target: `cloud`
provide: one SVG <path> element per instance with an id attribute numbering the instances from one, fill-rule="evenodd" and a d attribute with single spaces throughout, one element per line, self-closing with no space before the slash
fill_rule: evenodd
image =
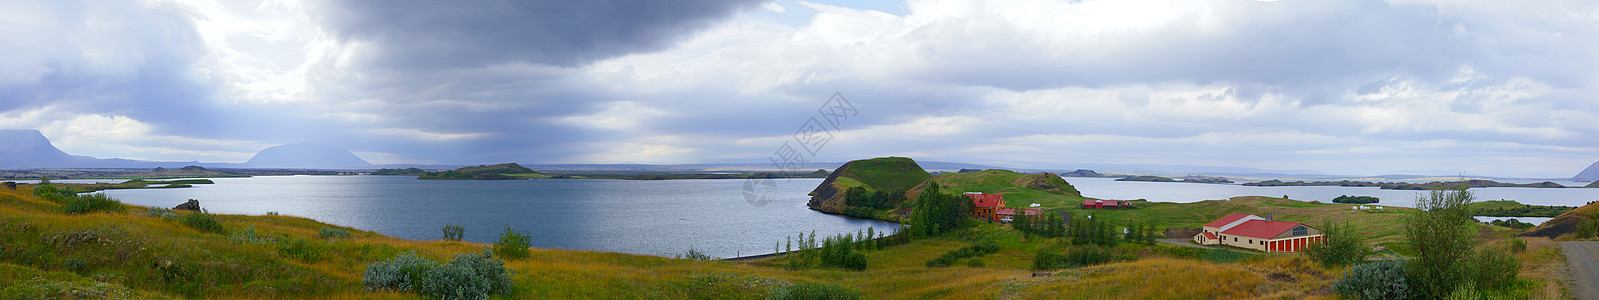
<path id="1" fill-rule="evenodd" d="M 821 1 L 560 2 L 282 1 L 212 3 L 196 1 L 96 4 L 66 1 L 6 2 L 0 8 L 0 37 L 0 117 L 0 126 L 86 126 L 72 136 L 136 128 L 140 136 L 194 139 L 180 144 L 154 145 L 138 140 L 114 143 L 215 153 L 289 142 L 316 141 L 383 156 L 382 161 L 463 163 L 522 162 L 762 162 L 835 93 L 842 93 L 860 110 L 813 159 L 824 162 L 887 155 L 1029 167 L 1067 167 L 1074 163 L 1151 163 L 1229 165 L 1358 174 L 1486 170 L 1514 176 L 1565 176 L 1590 162 L 1599 143 L 1599 92 L 1599 31 L 1590 30 L 1599 18 L 1599 3 L 1392 0 L 1322 1 L 1046 1 L 910 0 L 869 2 Z M 83 150 L 99 156 L 165 157 L 156 150 Z"/>

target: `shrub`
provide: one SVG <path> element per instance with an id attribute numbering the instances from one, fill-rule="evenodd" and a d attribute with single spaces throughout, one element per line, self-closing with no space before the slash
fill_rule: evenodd
<path id="1" fill-rule="evenodd" d="M 319 260 L 323 257 L 324 248 L 313 242 L 299 238 L 295 238 L 279 243 L 278 248 L 280 254 L 305 262 L 314 262 Z"/>
<path id="2" fill-rule="evenodd" d="M 351 237 L 351 233 L 347 230 L 336 228 L 324 227 L 319 229 L 318 237 L 323 239 L 340 238 L 347 238 Z"/>
<path id="3" fill-rule="evenodd" d="M 1576 238 L 1583 239 L 1592 238 L 1599 234 L 1599 221 L 1589 218 L 1580 222 L 1574 234 Z"/>
<path id="4" fill-rule="evenodd" d="M 966 266 L 971 267 L 983 267 L 985 266 L 985 262 L 979 258 L 971 258 L 973 259 L 968 260 L 966 264 Z"/>
<path id="5" fill-rule="evenodd" d="M 1524 252 L 1527 247 L 1527 241 L 1517 238 L 1511 240 L 1510 245 L 1510 250 L 1517 253 Z"/>
<path id="6" fill-rule="evenodd" d="M 1459 264 L 1460 269 L 1458 273 L 1466 276 L 1465 280 L 1467 284 L 1473 284 L 1475 288 L 1486 289 L 1500 289 L 1508 287 L 1512 284 L 1519 272 L 1520 266 L 1519 262 L 1505 251 L 1495 247 L 1490 247 L 1474 251 Z"/>
<path id="7" fill-rule="evenodd" d="M 185 215 L 179 221 L 184 225 L 202 231 L 217 233 L 225 233 L 226 229 L 209 214 L 196 212 Z"/>
<path id="8" fill-rule="evenodd" d="M 78 195 L 66 196 L 66 203 L 62 208 L 65 213 L 70 214 L 80 214 L 96 212 L 121 212 L 125 211 L 125 207 L 119 202 L 102 193 L 96 193 L 87 195 Z"/>
<path id="9" fill-rule="evenodd" d="M 389 259 L 368 264 L 363 276 L 363 284 L 367 291 L 391 290 L 396 291 L 414 291 L 420 289 L 427 275 L 438 263 L 422 257 L 413 252 L 406 252 Z"/>
<path id="10" fill-rule="evenodd" d="M 512 284 L 509 271 L 504 267 L 503 261 L 494 258 L 492 253 L 488 249 L 484 249 L 481 253 L 465 253 L 457 255 L 452 261 L 435 267 L 427 273 L 427 278 L 423 283 L 419 292 L 423 297 L 445 299 L 485 299 L 492 295 L 505 294 L 511 291 Z"/>
<path id="11" fill-rule="evenodd" d="M 1407 217 L 1405 221 L 1405 233 L 1404 242 L 1416 252 L 1416 257 L 1405 264 L 1408 269 L 1407 283 L 1412 291 L 1422 298 L 1442 298 L 1448 296 L 1462 283 L 1469 280 L 1471 275 L 1461 273 L 1461 268 L 1472 255 L 1472 244 L 1477 232 L 1472 226 L 1468 206 L 1476 199 L 1465 185 L 1456 185 L 1447 190 L 1433 190 L 1426 196 L 1417 198 L 1416 207 L 1419 211 Z"/>
<path id="12" fill-rule="evenodd" d="M 1336 265 L 1348 265 L 1363 262 L 1370 252 L 1370 248 L 1366 245 L 1364 237 L 1355 232 L 1345 224 L 1329 224 L 1323 226 L 1324 239 L 1312 242 L 1305 249 L 1303 253 L 1313 260 L 1329 266 Z"/>
<path id="13" fill-rule="evenodd" d="M 861 293 L 849 288 L 834 284 L 816 283 L 805 282 L 786 286 L 777 286 L 768 290 L 768 300 L 805 299 L 862 299 Z"/>
<path id="14" fill-rule="evenodd" d="M 926 262 L 926 267 L 947 267 L 954 264 L 957 261 L 964 258 L 971 258 L 978 257 L 998 252 L 1000 249 L 998 245 L 992 241 L 984 240 L 973 245 L 949 251 L 939 257 Z"/>
<path id="15" fill-rule="evenodd" d="M 443 239 L 451 241 L 461 241 L 464 235 L 464 226 L 457 224 L 449 224 L 443 226 L 442 230 L 443 234 Z"/>
<path id="16" fill-rule="evenodd" d="M 686 259 L 700 261 L 707 261 L 713 260 L 717 259 L 709 255 L 698 251 L 692 248 L 691 248 L 684 254 L 676 256 L 677 259 Z"/>
<path id="17" fill-rule="evenodd" d="M 1367 263 L 1357 265 L 1349 270 L 1338 280 L 1334 283 L 1333 288 L 1336 293 L 1344 297 L 1356 299 L 1402 299 L 1408 297 L 1410 292 L 1406 279 L 1405 261 L 1393 260 Z"/>
<path id="18" fill-rule="evenodd" d="M 170 209 L 165 209 L 157 207 L 149 207 L 144 215 L 151 217 L 156 217 L 160 218 L 164 220 L 174 220 L 178 219 L 178 215 Z"/>
<path id="19" fill-rule="evenodd" d="M 519 233 L 515 231 L 510 227 L 506 227 L 499 240 L 493 246 L 494 254 L 509 259 L 518 259 L 530 257 L 531 237 L 528 235 Z"/>
<path id="20" fill-rule="evenodd" d="M 511 274 L 502 261 L 494 257 L 487 247 L 481 253 L 460 253 L 451 262 L 440 264 L 410 252 L 404 253 L 390 259 L 369 264 L 363 276 L 363 285 L 369 291 L 387 290 L 416 292 L 427 298 L 452 299 L 484 299 L 491 295 L 506 294 L 512 290 Z"/>
<path id="21" fill-rule="evenodd" d="M 274 239 L 270 238 L 270 237 L 257 234 L 252 224 L 244 229 L 231 235 L 231 238 L 240 242 L 256 244 L 268 244 L 274 242 Z"/>

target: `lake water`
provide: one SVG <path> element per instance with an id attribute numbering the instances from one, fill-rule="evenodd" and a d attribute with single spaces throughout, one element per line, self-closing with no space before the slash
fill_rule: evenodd
<path id="1" fill-rule="evenodd" d="M 271 211 L 413 240 L 438 240 L 444 224 L 464 224 L 468 241 L 492 243 L 506 226 L 531 234 L 535 247 L 607 251 L 666 256 L 680 254 L 691 248 L 719 257 L 771 253 L 773 244 L 799 232 L 815 231 L 821 234 L 853 233 L 871 226 L 880 232 L 896 230 L 897 224 L 824 214 L 807 209 L 807 195 L 822 179 L 777 179 L 777 197 L 769 204 L 759 207 L 746 202 L 743 191 L 744 180 L 677 180 L 655 181 L 601 180 L 426 181 L 405 176 L 265 176 L 250 178 L 216 178 L 216 184 L 177 189 L 112 190 L 107 193 L 125 203 L 169 208 L 192 198 L 200 200 L 202 206 L 214 213 L 260 215 Z M 1086 196 L 1107 199 L 1137 199 L 1183 203 L 1246 196 L 1288 197 L 1295 200 L 1328 202 L 1340 195 L 1371 196 L 1383 199 L 1377 205 L 1411 207 L 1423 191 L 1382 190 L 1374 187 L 1253 187 L 1234 184 L 1161 183 L 1115 181 L 1111 178 L 1065 178 Z M 1525 204 L 1579 206 L 1599 199 L 1599 189 L 1471 188 L 1479 200 L 1515 200 Z M 1546 220 L 1526 218 L 1525 223 Z"/>
<path id="2" fill-rule="evenodd" d="M 823 214 L 807 209 L 808 194 L 822 179 L 777 179 L 777 198 L 762 207 L 749 204 L 743 196 L 743 180 L 678 180 L 654 181 L 599 180 L 423 181 L 407 176 L 263 176 L 251 178 L 216 178 L 216 184 L 177 189 L 111 190 L 106 192 L 124 203 L 169 208 L 195 198 L 211 213 L 259 215 L 276 212 L 413 240 L 440 240 L 442 225 L 459 223 L 466 228 L 465 241 L 492 243 L 506 226 L 531 234 L 534 247 L 605 251 L 667 256 L 682 254 L 691 248 L 719 257 L 772 253 L 774 243 L 801 232 L 823 234 L 854 233 L 872 226 L 876 232 L 894 232 L 898 224 Z"/>
<path id="3" fill-rule="evenodd" d="M 1187 203 L 1205 200 L 1219 200 L 1239 196 L 1287 197 L 1295 200 L 1331 203 L 1333 199 L 1341 195 L 1378 197 L 1381 201 L 1373 205 L 1413 207 L 1418 196 L 1426 196 L 1429 191 L 1401 190 L 1385 190 L 1375 187 L 1298 186 L 1294 187 L 1257 187 L 1238 184 L 1218 184 L 1116 181 L 1112 178 L 1070 178 L 1064 178 L 1086 196 L 1104 199 L 1118 199 L 1122 200 L 1145 199 L 1150 201 Z M 1582 206 L 1589 202 L 1599 200 L 1599 188 L 1520 188 L 1496 187 L 1470 189 L 1478 201 L 1499 200 L 1514 200 L 1524 204 L 1566 206 Z"/>

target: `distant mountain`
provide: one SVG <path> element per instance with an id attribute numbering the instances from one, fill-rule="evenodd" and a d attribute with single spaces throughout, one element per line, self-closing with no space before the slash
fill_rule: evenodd
<path id="1" fill-rule="evenodd" d="M 0 130 L 0 168 L 41 168 L 75 164 L 84 160 L 92 160 L 93 158 L 69 155 L 53 146 L 50 141 L 37 130 Z"/>
<path id="2" fill-rule="evenodd" d="M 1599 162 L 1595 162 L 1582 171 L 1573 178 L 1574 181 L 1599 181 Z"/>
<path id="3" fill-rule="evenodd" d="M 241 166 L 254 168 L 371 168 L 371 164 L 345 149 L 323 144 L 303 142 L 270 147 L 262 150 Z"/>

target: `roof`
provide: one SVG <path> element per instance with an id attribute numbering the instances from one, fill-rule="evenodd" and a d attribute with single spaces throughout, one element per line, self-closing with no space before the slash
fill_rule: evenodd
<path id="1" fill-rule="evenodd" d="M 1038 215 L 1043 213 L 1043 210 L 1039 209 L 1025 209 L 1024 212 L 1025 215 Z"/>
<path id="2" fill-rule="evenodd" d="M 1004 206 L 1003 196 L 998 194 L 965 194 L 973 199 L 973 205 L 979 207 L 985 207 L 996 208 Z"/>
<path id="3" fill-rule="evenodd" d="M 1207 232 L 1202 232 L 1206 239 L 1213 240 L 1218 240 L 1219 238 L 1215 235 L 1213 233 Z"/>
<path id="4" fill-rule="evenodd" d="M 1203 226 L 1208 227 L 1219 228 L 1225 226 L 1234 222 L 1240 219 L 1250 216 L 1249 214 L 1234 213 L 1212 222 L 1206 224 Z"/>
<path id="5" fill-rule="evenodd" d="M 1292 228 L 1302 225 L 1302 223 L 1277 221 L 1249 220 L 1223 232 L 1224 234 L 1249 237 L 1264 239 L 1271 239 Z"/>
<path id="6" fill-rule="evenodd" d="M 1001 208 L 996 211 L 996 214 L 1007 215 L 1014 215 L 1016 210 L 1013 208 Z"/>
<path id="7" fill-rule="evenodd" d="M 1083 201 L 1083 205 L 1094 205 L 1099 204 L 1115 206 L 1119 206 L 1122 202 L 1121 200 L 1104 200 L 1086 199 Z"/>

